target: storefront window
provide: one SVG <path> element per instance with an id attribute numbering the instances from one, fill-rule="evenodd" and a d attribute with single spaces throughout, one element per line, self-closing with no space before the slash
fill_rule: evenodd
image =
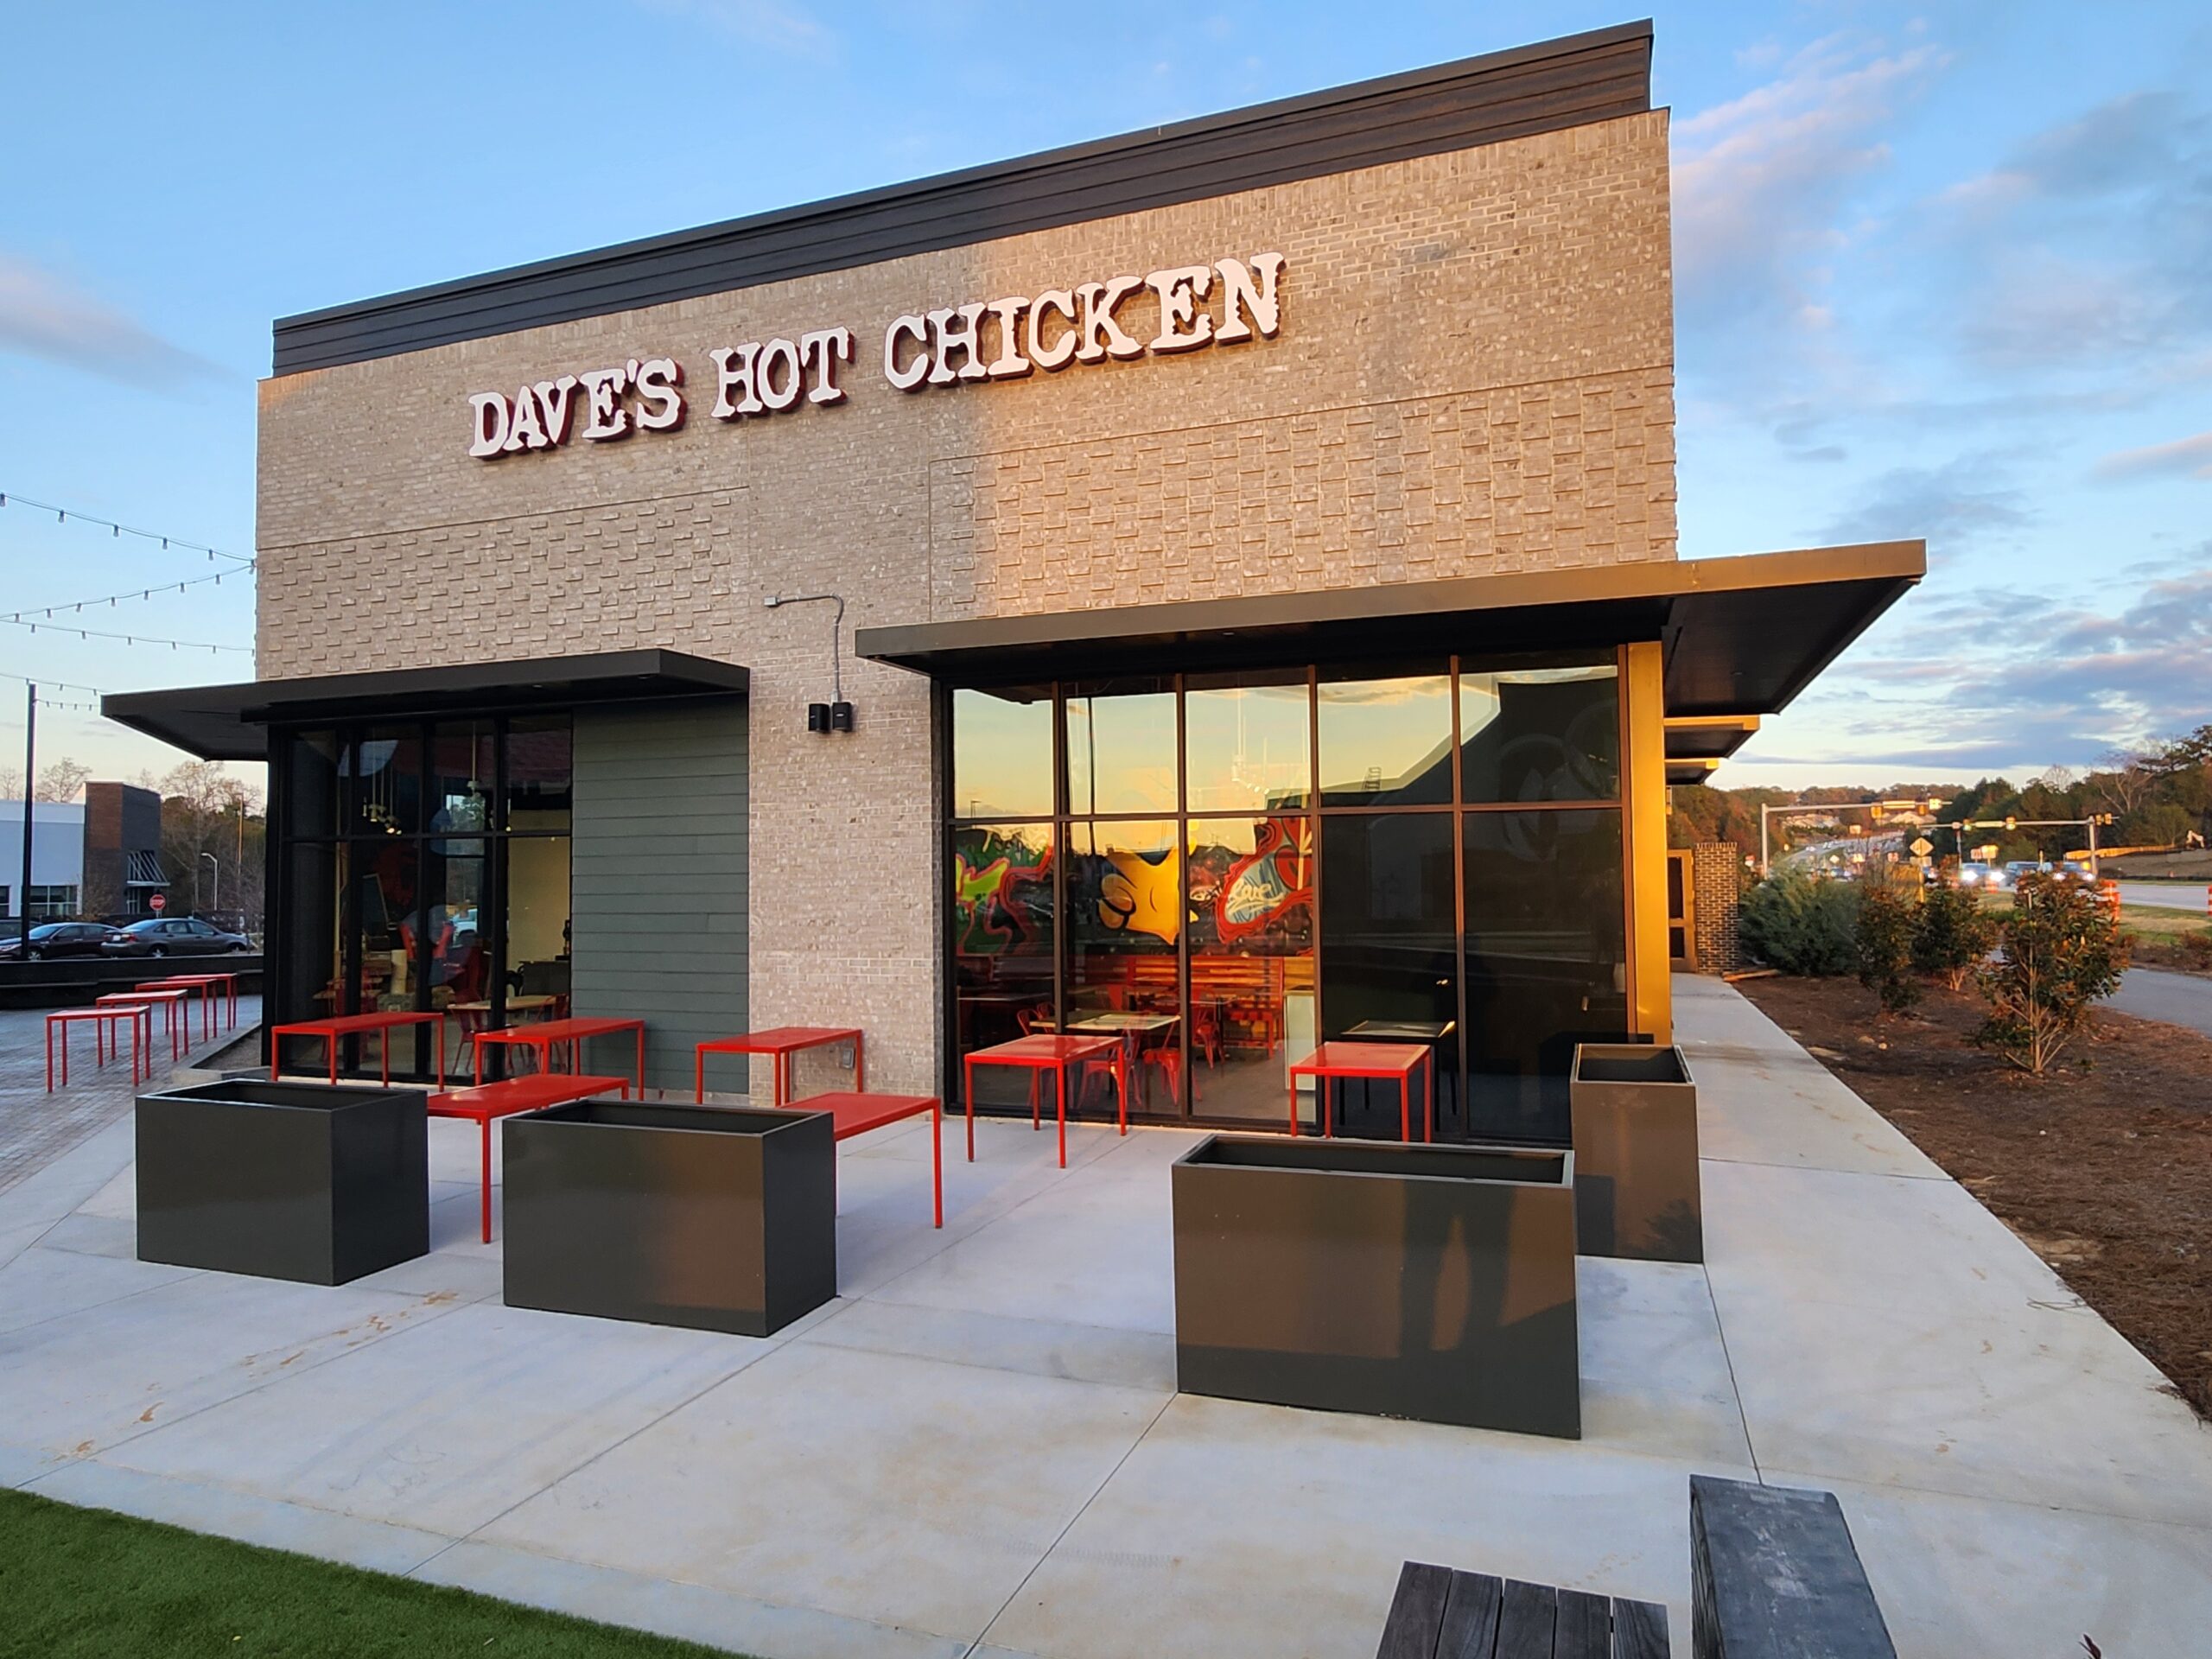
<path id="1" fill-rule="evenodd" d="M 995 690 L 958 690 L 953 696 L 953 803 L 955 817 L 978 819 L 1015 818 L 1050 815 L 1052 811 L 1052 702 L 1050 687 Z"/>
<path id="2" fill-rule="evenodd" d="M 281 936 L 269 942 L 272 951 L 285 964 L 284 995 L 273 1012 L 278 1022 L 298 1022 L 325 1018 L 349 1010 L 343 986 L 344 963 L 341 950 L 340 905 L 345 888 L 346 849 L 343 845 L 323 842 L 296 845 L 286 851 L 283 876 L 285 895 Z"/>
<path id="3" fill-rule="evenodd" d="M 1624 1039 L 1628 1026 L 1621 828 L 1618 810 L 1471 811 L 1464 816 L 1465 981 L 1471 1122 L 1478 1135 L 1564 1141 L 1568 1133 L 1567 1078 L 1575 1042 Z"/>
<path id="4" fill-rule="evenodd" d="M 295 838 L 327 838 L 338 833 L 338 793 L 341 750 L 335 732 L 323 731 L 295 734 L 284 746 L 286 829 Z"/>
<path id="5" fill-rule="evenodd" d="M 1459 678 L 1462 797 L 1468 803 L 1613 800 L 1618 791 L 1618 725 L 1616 667 L 1609 661 L 1602 665 L 1528 668 L 1477 673 L 1463 668 Z"/>
<path id="6" fill-rule="evenodd" d="M 1451 764 L 1452 716 L 1449 675 L 1440 670 L 1433 673 L 1371 675 L 1363 671 L 1325 671 L 1318 690 L 1321 803 L 1325 806 L 1370 807 L 1450 804 L 1452 798 Z"/>
<path id="7" fill-rule="evenodd" d="M 359 835 L 408 835 L 419 831 L 422 823 L 422 790 L 423 740 L 418 726 L 370 728 L 350 749 L 352 831 Z"/>
<path id="8" fill-rule="evenodd" d="M 1185 697 L 1185 768 L 1189 811 L 1280 811 L 1305 805 L 1310 793 L 1312 707 L 1306 673 L 1300 669 L 1284 675 L 1228 681 L 1216 677 L 1192 677 Z"/>
<path id="9" fill-rule="evenodd" d="M 573 760 L 572 722 L 567 715 L 512 719 L 505 737 L 504 785 L 505 828 L 513 832 L 566 833 L 571 825 Z"/>
<path id="10" fill-rule="evenodd" d="M 1116 1036 L 1125 1046 L 1134 1110 L 1175 1111 L 1182 1097 L 1182 1006 L 1179 986 L 1178 947 L 1185 913 L 1179 837 L 1173 820 L 1074 823 L 1066 883 L 1069 908 L 1066 1032 L 1077 1034 Z"/>
<path id="11" fill-rule="evenodd" d="M 1458 1058 L 1458 934 L 1452 818 L 1445 813 L 1382 813 L 1324 816 L 1321 820 L 1322 1017 L 1327 1039 L 1430 1044 L 1436 1058 L 1440 1128 L 1452 1122 Z M 1395 1135 L 1398 1120 L 1396 1088 L 1348 1088 L 1354 1131 Z"/>
<path id="12" fill-rule="evenodd" d="M 1097 814 L 1173 814 L 1179 810 L 1176 702 L 1172 682 L 1154 679 L 1116 682 L 1073 688 L 1065 699 L 1068 811 L 1079 817 Z"/>
<path id="13" fill-rule="evenodd" d="M 1312 1049 L 1316 1038 L 1313 820 L 1301 813 L 1229 818 L 1192 818 L 1188 826 L 1186 893 L 1192 1111 L 1211 1118 L 1253 1119 L 1280 1126 L 1286 1122 L 1288 1065 Z"/>
<path id="14" fill-rule="evenodd" d="M 1054 836 L 1051 823 L 1033 823 L 961 826 L 953 832 L 952 919 L 955 957 L 956 1047 L 958 1056 L 1025 1035 L 1055 1032 L 1058 1011 L 1055 988 Z M 975 1074 L 979 1104 L 1010 1104 L 1027 1099 L 1024 1080 L 1003 1068 L 984 1066 Z"/>
<path id="15" fill-rule="evenodd" d="M 505 921 L 506 1009 L 509 1024 L 566 1016 L 570 998 L 570 842 L 564 836 L 518 836 L 506 843 Z"/>

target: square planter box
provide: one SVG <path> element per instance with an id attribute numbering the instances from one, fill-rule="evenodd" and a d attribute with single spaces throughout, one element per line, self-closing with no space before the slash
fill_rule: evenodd
<path id="1" fill-rule="evenodd" d="M 425 1096 L 412 1091 L 238 1078 L 140 1096 L 136 1103 L 137 1250 L 140 1260 L 326 1285 L 340 1284 L 425 1254 L 429 1245 Z"/>
<path id="2" fill-rule="evenodd" d="M 1176 1161 L 1172 1172 L 1179 1388 L 1188 1392 L 1287 1405 L 1580 1438 L 1573 1155 L 1563 1151 L 1212 1135 Z"/>
<path id="3" fill-rule="evenodd" d="M 505 1122 L 504 1299 L 508 1306 L 766 1337 L 833 1298 L 836 1283 L 833 1121 L 830 1115 L 594 1099 L 512 1117 Z"/>
<path id="4" fill-rule="evenodd" d="M 1683 1262 L 1702 1262 L 1703 1254 L 1695 1087 L 1679 1048 L 1584 1043 L 1577 1047 L 1570 1085 L 1580 1249 L 1584 1255 Z"/>

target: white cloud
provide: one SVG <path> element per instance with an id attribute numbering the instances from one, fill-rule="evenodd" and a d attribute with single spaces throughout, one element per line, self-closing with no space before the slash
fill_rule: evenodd
<path id="1" fill-rule="evenodd" d="M 2199 479 L 2212 480 L 2212 431 L 2165 443 L 2119 452 L 2101 458 L 2093 470 L 2094 477 L 2109 481 L 2148 475 L 2178 474 Z"/>
<path id="2" fill-rule="evenodd" d="M 0 253 L 0 350 L 38 357 L 134 385 L 171 387 L 223 373 L 215 365 L 158 336 L 129 316 L 101 302 L 28 261 Z"/>

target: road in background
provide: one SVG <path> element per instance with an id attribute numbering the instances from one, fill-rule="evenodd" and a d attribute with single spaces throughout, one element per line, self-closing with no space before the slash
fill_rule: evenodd
<path id="1" fill-rule="evenodd" d="M 2138 1017 L 2176 1024 L 2212 1036 L 2212 978 L 2158 969 L 2138 968 L 2126 971 L 2120 988 L 2106 1005 Z"/>
<path id="2" fill-rule="evenodd" d="M 2207 910 L 2208 886 L 2201 883 L 2133 880 L 2123 880 L 2117 882 L 2122 904 L 2191 910 L 2202 915 Z"/>

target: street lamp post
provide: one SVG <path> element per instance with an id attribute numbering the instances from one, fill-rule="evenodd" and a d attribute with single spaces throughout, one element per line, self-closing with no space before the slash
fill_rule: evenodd
<path id="1" fill-rule="evenodd" d="M 219 912 L 219 861 L 213 854 L 203 850 L 198 856 L 209 861 L 214 872 L 211 886 L 212 895 L 210 907 L 213 911 Z"/>

